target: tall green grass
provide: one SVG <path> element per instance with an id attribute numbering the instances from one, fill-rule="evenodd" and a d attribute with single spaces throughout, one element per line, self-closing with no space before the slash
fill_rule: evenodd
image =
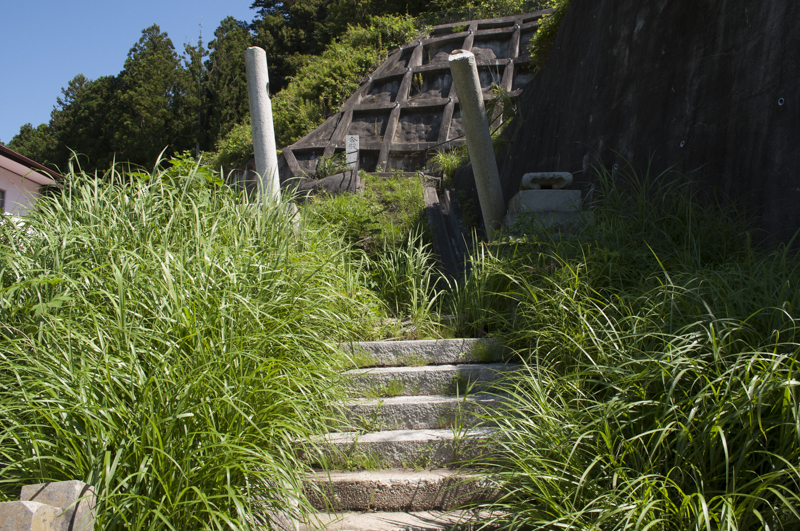
<path id="1" fill-rule="evenodd" d="M 399 175 L 386 178 L 361 172 L 365 185 L 364 194 L 317 195 L 303 205 L 302 213 L 308 228 L 323 231 L 350 244 L 349 260 L 360 267 L 363 274 L 363 283 L 382 303 L 382 307 L 396 325 L 406 322 L 408 327 L 387 326 L 375 339 L 400 338 L 440 337 L 444 331 L 438 322 L 442 299 L 441 275 L 432 250 L 420 180 Z"/>
<path id="2" fill-rule="evenodd" d="M 283 204 L 264 206 L 221 185 L 212 172 L 183 160 L 167 171 L 125 176 L 112 168 L 102 179 L 72 172 L 60 197 L 43 198 L 22 227 L 10 222 L 0 223 L 0 492 L 6 500 L 17 499 L 22 484 L 78 478 L 94 486 L 98 493 L 97 529 L 250 529 L 270 523 L 268 515 L 279 513 L 307 519 L 310 506 L 299 493 L 306 465 L 297 458 L 296 445 L 331 426 L 330 407 L 341 397 L 337 375 L 344 363 L 332 342 L 369 336 L 372 326 L 385 316 L 379 300 L 362 284 L 363 273 L 349 261 L 347 245 L 310 228 L 297 236 Z"/>
<path id="3" fill-rule="evenodd" d="M 800 526 L 800 350 L 798 320 L 800 269 L 796 253 L 783 248 L 765 252 L 754 247 L 745 221 L 731 208 L 698 201 L 692 184 L 673 174 L 637 175 L 629 168 L 614 172 L 598 169 L 598 186 L 588 220 L 578 234 L 553 236 L 531 227 L 528 235 L 484 248 L 460 294 L 452 300 L 466 307 L 472 289 L 490 312 L 489 331 L 506 338 L 526 364 L 525 376 L 507 382 L 501 389 L 510 396 L 510 411 L 496 419 L 500 427 L 491 458 L 477 462 L 500 486 L 501 498 L 478 508 L 493 511 L 483 524 L 503 529 L 646 530 L 717 530 L 796 529 Z M 480 322 L 474 317 L 463 320 L 466 327 Z"/>

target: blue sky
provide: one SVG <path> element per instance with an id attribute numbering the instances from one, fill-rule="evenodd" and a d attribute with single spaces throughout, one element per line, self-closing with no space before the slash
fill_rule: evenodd
<path id="1" fill-rule="evenodd" d="M 255 13 L 250 7 L 252 0 L 138 0 L 121 2 L 117 0 L 78 0 L 74 2 L 47 0 L 0 0 L 0 17 L 3 22 L 0 31 L 0 140 L 7 143 L 19 130 L 20 126 L 29 122 L 35 126 L 49 121 L 50 113 L 62 88 L 77 74 L 82 73 L 91 79 L 106 75 L 117 75 L 122 68 L 129 50 L 138 40 L 143 29 L 155 23 L 167 32 L 177 50 L 182 51 L 184 42 L 197 43 L 202 22 L 204 41 L 208 43 L 221 20 L 230 15 L 240 20 L 251 21 Z"/>

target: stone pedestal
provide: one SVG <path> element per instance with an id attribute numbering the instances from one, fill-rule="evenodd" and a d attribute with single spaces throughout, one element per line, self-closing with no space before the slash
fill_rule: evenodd
<path id="1" fill-rule="evenodd" d="M 545 228 L 577 225 L 580 219 L 581 203 L 581 190 L 522 190 L 510 200 L 504 222 L 507 227 L 512 228 L 515 222 L 522 216 L 531 216 L 538 223 Z"/>
<path id="2" fill-rule="evenodd" d="M 23 486 L 19 502 L 0 503 L 0 531 L 93 531 L 95 522 L 95 492 L 92 487 L 80 481 L 66 481 Z"/>

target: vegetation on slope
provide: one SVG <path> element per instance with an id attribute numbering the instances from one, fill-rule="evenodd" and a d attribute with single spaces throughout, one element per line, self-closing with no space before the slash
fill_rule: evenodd
<path id="1" fill-rule="evenodd" d="M 112 161 L 124 161 L 151 168 L 163 150 L 167 157 L 187 150 L 220 151 L 214 162 L 228 162 L 245 134 L 248 112 L 244 50 L 253 44 L 267 49 L 270 74 L 270 88 L 275 101 L 276 135 L 281 145 L 287 145 L 313 129 L 329 116 L 357 86 L 360 79 L 378 64 L 387 50 L 411 40 L 418 31 L 424 31 L 426 22 L 435 23 L 505 15 L 544 8 L 556 0 L 485 0 L 466 4 L 444 0 L 428 3 L 417 0 L 394 0 L 387 2 L 368 0 L 298 0 L 279 2 L 257 0 L 252 7 L 256 12 L 253 22 L 239 21 L 229 16 L 220 22 L 211 41 L 184 45 L 180 51 L 157 25 L 144 29 L 138 43 L 131 48 L 121 73 L 92 80 L 79 73 L 63 88 L 47 124 L 25 124 L 8 144 L 13 150 L 64 172 L 73 153 L 81 154 L 81 167 L 89 172 L 109 167 Z"/>
<path id="2" fill-rule="evenodd" d="M 505 529 L 776 529 L 796 527 L 800 521 L 800 433 L 797 257 L 785 249 L 767 253 L 752 246 L 746 223 L 731 209 L 703 206 L 676 175 L 637 176 L 600 169 L 587 223 L 576 232 L 555 237 L 531 224 L 517 226 L 525 234 L 478 246 L 468 276 L 444 294 L 419 229 L 422 218 L 416 179 L 370 182 L 374 197 L 317 197 L 303 205 L 301 232 L 296 236 L 282 206 L 264 208 L 223 187 L 214 173 L 180 158 L 168 172 L 124 176 L 112 170 L 105 181 L 74 174 L 63 197 L 45 198 L 24 225 L 2 224 L 0 278 L 0 378 L 3 466 L 0 483 L 4 497 L 16 497 L 20 483 L 80 478 L 98 488 L 102 528 L 247 528 L 268 510 L 308 511 L 303 499 L 297 508 L 289 502 L 304 469 L 291 444 L 337 424 L 328 407 L 339 399 L 337 372 L 349 362 L 338 356 L 329 340 L 491 335 L 506 340 L 528 368 L 505 386 L 512 410 L 496 419 L 500 429 L 490 459 L 474 462 L 500 487 L 500 500 L 476 507 L 494 510 L 484 524 Z M 444 332 L 436 323 L 440 307 L 455 317 L 454 329 Z M 411 320 L 416 327 L 403 329 L 391 317 Z M 389 206 L 407 203 L 417 205 L 394 213 Z M 387 232 L 388 218 L 400 229 Z"/>
<path id="3" fill-rule="evenodd" d="M 600 169 L 596 195 L 585 225 L 576 235 L 555 237 L 532 226 L 518 228 L 529 235 L 482 248 L 465 283 L 454 296 L 455 309 L 463 315 L 462 334 L 489 333 L 505 338 L 527 365 L 522 375 L 504 385 L 512 407 L 498 419 L 500 428 L 489 459 L 477 462 L 502 490 L 500 500 L 480 507 L 494 511 L 485 524 L 503 529 L 713 529 L 724 530 L 795 529 L 800 522 L 800 363 L 798 315 L 800 267 L 796 254 L 784 248 L 765 253 L 752 246 L 746 223 L 729 208 L 705 206 L 692 194 L 692 186 L 673 174 L 639 176 Z"/>
<path id="4" fill-rule="evenodd" d="M 0 491 L 5 499 L 17 499 L 20 485 L 46 481 L 80 479 L 96 487 L 98 494 L 98 529 L 251 529 L 264 520 L 267 510 L 301 515 L 309 510 L 304 500 L 293 506 L 306 466 L 297 457 L 293 443 L 323 432 L 331 425 L 330 408 L 339 399 L 338 371 L 348 363 L 335 348 L 335 341 L 382 337 L 398 327 L 387 322 L 389 305 L 370 286 L 372 273 L 364 252 L 347 244 L 328 226 L 305 221 L 297 237 L 283 204 L 264 207 L 222 185 L 217 175 L 187 159 L 177 159 L 169 170 L 152 174 L 123 174 L 113 168 L 102 180 L 79 173 L 69 175 L 64 195 L 42 199 L 22 225 L 7 220 L 0 222 L 0 413 L 3 429 L 0 435 Z"/>

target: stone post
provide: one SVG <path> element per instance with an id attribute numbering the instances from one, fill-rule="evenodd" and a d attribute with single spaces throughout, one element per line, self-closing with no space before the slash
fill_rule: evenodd
<path id="1" fill-rule="evenodd" d="M 348 166 L 351 171 L 357 170 L 360 144 L 358 135 L 347 135 L 345 143 L 346 147 L 346 159 Z"/>
<path id="2" fill-rule="evenodd" d="M 249 47 L 245 52 L 249 105 L 251 119 L 256 171 L 259 179 L 258 188 L 262 200 L 280 200 L 280 188 L 276 144 L 274 132 L 272 110 L 269 95 L 269 83 L 266 54 L 264 50 L 258 47 Z"/>
<path id="3" fill-rule="evenodd" d="M 505 208 L 500 181 L 479 79 L 475 57 L 471 52 L 464 50 L 454 50 L 449 57 L 449 64 L 461 110 L 467 145 L 474 175 L 487 236 L 491 239 L 495 230 L 499 228 L 505 213 Z"/>

